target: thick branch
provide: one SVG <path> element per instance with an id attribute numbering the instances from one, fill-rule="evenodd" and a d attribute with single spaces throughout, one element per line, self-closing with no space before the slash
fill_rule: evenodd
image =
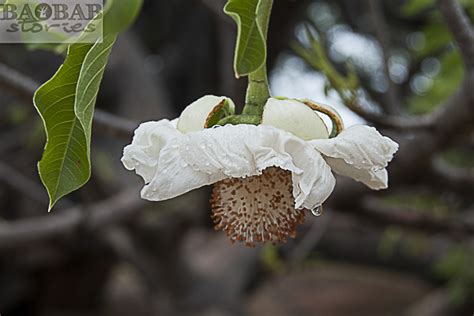
<path id="1" fill-rule="evenodd" d="M 412 210 L 402 210 L 400 207 L 387 205 L 377 198 L 372 197 L 368 197 L 363 200 L 363 205 L 364 209 L 362 214 L 366 216 L 386 223 L 395 224 L 405 227 L 437 233 L 443 232 L 447 233 L 451 236 L 459 236 L 474 235 L 474 223 L 465 220 L 465 218 L 458 216 L 454 216 L 446 218 L 438 218 L 428 214 L 419 212 L 415 212 Z"/>
<path id="2" fill-rule="evenodd" d="M 442 13 L 448 27 L 452 33 L 456 42 L 459 47 L 465 63 L 469 69 L 474 69 L 474 29 L 469 19 L 469 18 L 460 4 L 457 0 L 438 0 L 438 6 Z"/>
<path id="3" fill-rule="evenodd" d="M 43 240 L 74 232 L 83 227 L 88 230 L 94 231 L 105 226 L 113 224 L 123 220 L 127 218 L 147 203 L 140 198 L 137 187 L 122 192 L 110 198 L 92 205 L 86 209 L 82 207 L 75 207 L 43 216 L 10 222 L 4 222 L 0 223 L 0 249 L 9 249 L 33 242 L 39 242 Z"/>

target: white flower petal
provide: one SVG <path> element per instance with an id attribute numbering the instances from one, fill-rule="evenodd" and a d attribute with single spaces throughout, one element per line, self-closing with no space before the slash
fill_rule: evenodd
<path id="1" fill-rule="evenodd" d="M 186 133 L 201 130 L 205 128 L 205 124 L 209 115 L 213 110 L 217 106 L 224 100 L 228 101 L 229 108 L 232 113 L 235 111 L 235 106 L 231 99 L 221 96 L 207 95 L 197 100 L 185 108 L 185 109 L 181 114 L 177 123 L 177 127 L 181 132 Z"/>
<path id="2" fill-rule="evenodd" d="M 163 120 L 158 122 L 147 122 L 140 125 L 137 129 L 133 138 L 132 145 L 127 146 L 124 150 L 123 156 L 121 160 L 126 169 L 131 170 L 135 170 L 138 175 L 142 176 L 142 177 L 147 184 L 152 180 L 155 175 L 157 163 L 161 153 L 161 149 L 171 140 L 181 134 L 172 123 L 176 120 L 170 122 L 167 120 Z"/>
<path id="3" fill-rule="evenodd" d="M 388 184 L 388 177 L 385 169 L 395 153 L 398 149 L 398 144 L 387 137 L 382 136 L 375 128 L 361 125 L 356 125 L 345 130 L 335 138 L 324 140 L 314 140 L 309 142 L 326 157 L 327 163 L 332 167 L 334 171 L 342 175 L 350 177 L 365 184 L 369 187 L 376 190 L 387 188 Z"/>
<path id="4" fill-rule="evenodd" d="M 267 168 L 275 166 L 292 172 L 293 194 L 297 208 L 314 208 L 322 204 L 334 189 L 335 181 L 330 168 L 319 153 L 308 143 L 290 134 L 270 126 L 230 125 L 184 134 L 176 131 L 170 134 L 169 130 L 174 128 L 169 121 L 159 121 L 140 126 L 132 144 L 125 149 L 123 161 L 125 166 L 130 169 L 134 168 L 145 179 L 146 185 L 142 191 L 143 198 L 155 201 L 166 200 L 200 187 L 232 177 L 238 178 L 259 175 Z"/>
<path id="5" fill-rule="evenodd" d="M 265 106 L 262 121 L 262 125 L 270 125 L 288 132 L 304 140 L 319 139 L 326 139 L 330 136 L 327 127 L 321 117 L 317 113 L 300 101 L 288 99 L 282 100 L 271 98 L 267 102 Z"/>

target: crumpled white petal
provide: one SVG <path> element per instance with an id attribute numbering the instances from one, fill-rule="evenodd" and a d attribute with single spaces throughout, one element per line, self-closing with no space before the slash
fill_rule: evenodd
<path id="1" fill-rule="evenodd" d="M 310 144 L 291 134 L 270 126 L 230 125 L 183 134 L 167 120 L 142 124 L 137 130 L 132 144 L 125 148 L 122 162 L 127 169 L 136 171 L 144 179 L 146 184 L 142 191 L 142 197 L 148 200 L 159 201 L 172 198 L 197 188 L 217 182 L 230 177 L 239 178 L 260 175 L 264 169 L 275 166 L 292 172 L 293 192 L 296 208 L 305 208 L 312 209 L 319 206 L 329 197 L 335 186 L 335 181 L 330 168 L 319 153 Z"/>
<path id="2" fill-rule="evenodd" d="M 389 138 L 381 135 L 375 128 L 362 125 L 356 125 L 346 129 L 335 138 L 324 140 L 313 140 L 309 142 L 320 152 L 325 156 L 327 162 L 335 172 L 352 178 L 363 183 L 372 189 L 378 190 L 383 189 L 388 187 L 388 175 L 385 169 L 398 149 L 398 144 L 393 141 Z"/>

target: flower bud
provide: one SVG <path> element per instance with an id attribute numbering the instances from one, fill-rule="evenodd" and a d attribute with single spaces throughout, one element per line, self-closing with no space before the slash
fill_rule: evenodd
<path id="1" fill-rule="evenodd" d="M 314 111 L 303 103 L 296 100 L 287 99 L 283 100 L 272 98 L 267 101 L 265 106 L 262 121 L 262 125 L 269 125 L 287 131 L 304 140 L 323 139 L 329 138 L 329 133 L 327 127 L 321 117 Z"/>
<path id="2" fill-rule="evenodd" d="M 221 97 L 210 95 L 206 95 L 186 107 L 180 116 L 177 125 L 177 129 L 183 133 L 187 133 L 201 130 L 205 128 L 210 115 L 216 115 L 215 110 L 217 106 L 222 106 L 222 110 L 226 112 L 226 114 L 234 114 L 235 110 L 235 106 L 231 99 L 225 97 Z"/>

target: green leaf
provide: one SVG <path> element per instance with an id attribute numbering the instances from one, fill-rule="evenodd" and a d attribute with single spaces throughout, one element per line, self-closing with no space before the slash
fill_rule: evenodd
<path id="1" fill-rule="evenodd" d="M 48 192 L 50 199 L 50 209 L 62 197 L 84 185 L 91 176 L 90 151 L 91 127 L 95 103 L 99 87 L 109 55 L 116 37 L 111 35 L 103 39 L 103 43 L 89 44 L 75 44 L 70 46 L 65 61 L 53 78 L 46 83 L 37 90 L 34 97 L 35 106 L 40 114 L 46 130 L 47 140 L 42 160 L 38 164 L 40 177 Z"/>
<path id="2" fill-rule="evenodd" d="M 124 31 L 134 22 L 138 15 L 143 4 L 143 0 L 108 0 L 103 9 L 103 18 L 98 17 L 99 21 L 95 21 L 96 26 L 97 27 L 103 27 L 103 36 L 105 37 L 109 35 L 117 34 Z M 82 40 L 87 39 L 88 34 L 85 31 L 80 37 Z"/>
<path id="3" fill-rule="evenodd" d="M 262 31 L 263 27 L 259 23 L 257 17 L 258 15 L 259 5 L 262 0 L 229 0 L 223 11 L 235 20 L 238 28 L 238 32 L 235 55 L 234 66 L 235 73 L 237 77 L 247 75 L 259 69 L 264 63 L 266 59 L 266 43 L 265 36 Z"/>
<path id="4" fill-rule="evenodd" d="M 75 44 L 69 45 L 66 59 L 64 63 L 53 77 L 36 91 L 34 98 L 35 105 L 43 121 L 46 131 L 47 141 L 42 159 L 38 164 L 39 174 L 50 198 L 50 210 L 60 198 L 81 187 L 89 180 L 91 173 L 90 150 L 93 115 L 97 96 L 102 78 L 114 43 L 118 33 L 124 30 L 133 22 L 141 8 L 143 0 L 109 0 L 104 10 L 104 40 L 93 44 Z M 59 45 L 55 50 L 59 52 L 66 45 Z"/>
<path id="5" fill-rule="evenodd" d="M 127 29 L 134 21 L 137 17 L 140 11 L 143 4 L 143 0 L 108 0 L 105 6 L 104 11 L 104 36 L 112 34 L 116 34 L 121 32 Z"/>

